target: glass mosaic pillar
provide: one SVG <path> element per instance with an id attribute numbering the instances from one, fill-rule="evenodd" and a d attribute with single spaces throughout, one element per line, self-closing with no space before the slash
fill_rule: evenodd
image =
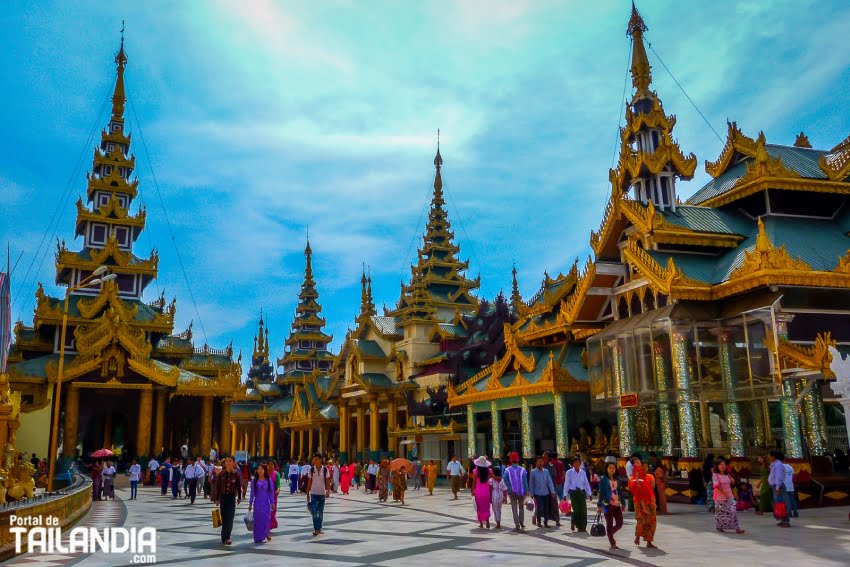
<path id="1" fill-rule="evenodd" d="M 697 435 L 697 418 L 695 410 L 695 400 L 691 384 L 691 371 L 688 356 L 687 341 L 691 328 L 684 328 L 672 327 L 672 363 L 677 393 L 677 401 L 679 416 L 682 457 L 687 458 L 698 458 Z"/>
<path id="2" fill-rule="evenodd" d="M 501 412 L 497 409 L 497 400 L 491 400 L 491 417 L 492 439 L 493 450 L 492 453 L 492 458 L 498 458 L 502 457 L 502 450 L 503 442 L 502 427 Z"/>
<path id="3" fill-rule="evenodd" d="M 804 397 L 802 403 L 802 411 L 808 425 L 807 430 L 807 439 L 809 450 L 812 455 L 821 456 L 828 452 L 826 444 L 827 437 L 825 416 L 821 386 L 820 382 L 816 382 L 807 393 Z"/>
<path id="4" fill-rule="evenodd" d="M 742 420 L 740 406 L 736 400 L 738 383 L 735 372 L 733 355 L 734 339 L 730 330 L 724 329 L 716 329 L 712 332 L 718 337 L 718 355 L 722 380 L 727 393 L 727 400 L 724 404 L 726 416 L 727 432 L 731 457 L 744 457 L 745 452 Z"/>
<path id="5" fill-rule="evenodd" d="M 618 408 L 617 415 L 620 440 L 620 456 L 625 457 L 631 456 L 634 451 L 636 432 L 634 410 L 631 408 Z M 622 395 L 626 390 L 626 382 L 624 354 L 618 341 L 616 339 L 611 341 L 612 365 L 612 371 L 614 375 L 618 390 L 618 394 Z"/>
<path id="6" fill-rule="evenodd" d="M 786 457 L 797 459 L 804 459 L 804 452 L 801 427 L 797 409 L 795 405 L 795 391 L 794 384 L 790 381 L 782 379 L 782 388 L 781 407 L 783 430 L 785 441 L 785 451 Z M 788 333 L 787 325 L 794 317 L 786 314 L 780 314 L 776 316 L 777 326 L 777 333 L 780 339 L 787 339 Z"/>
<path id="7" fill-rule="evenodd" d="M 554 423 L 555 431 L 556 449 L 558 456 L 562 459 L 569 453 L 568 424 L 568 419 L 566 403 L 566 395 L 562 393 L 553 394 Z"/>
<path id="8" fill-rule="evenodd" d="M 531 418 L 531 409 L 529 405 L 527 397 L 523 396 L 521 399 L 521 432 L 522 454 L 523 458 L 527 460 L 534 458 L 533 449 L 533 444 Z"/>
<path id="9" fill-rule="evenodd" d="M 476 416 L 471 404 L 467 406 L 467 452 L 469 457 L 475 457 L 477 454 L 476 446 L 477 438 Z"/>
<path id="10" fill-rule="evenodd" d="M 653 345 L 653 359 L 655 370 L 656 387 L 658 395 L 658 408 L 661 437 L 661 450 L 662 456 L 672 456 L 674 448 L 674 406 L 669 401 L 670 378 L 668 369 L 664 359 L 667 350 L 663 341 L 655 341 Z"/>
<path id="11" fill-rule="evenodd" d="M 766 422 L 766 416 L 765 416 L 761 400 L 755 400 L 749 404 L 752 411 L 754 430 L 754 443 L 756 447 L 767 447 Z"/>

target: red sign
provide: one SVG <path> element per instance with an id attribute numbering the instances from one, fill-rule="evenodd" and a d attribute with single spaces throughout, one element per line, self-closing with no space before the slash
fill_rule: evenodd
<path id="1" fill-rule="evenodd" d="M 635 392 L 631 394 L 624 394 L 620 396 L 620 408 L 631 408 L 639 406 L 638 400 L 638 396 Z"/>

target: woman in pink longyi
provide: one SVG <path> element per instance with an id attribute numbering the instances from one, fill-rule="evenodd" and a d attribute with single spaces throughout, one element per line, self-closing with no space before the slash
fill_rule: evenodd
<path id="1" fill-rule="evenodd" d="M 489 482 L 491 475 L 491 464 L 485 456 L 481 456 L 473 461 L 474 469 L 472 472 L 474 479 L 472 491 L 473 496 L 480 528 L 483 528 L 485 523 L 487 528 L 490 529 L 491 497 L 491 488 Z"/>
<path id="2" fill-rule="evenodd" d="M 354 468 L 353 466 L 346 463 L 339 468 L 340 472 L 340 489 L 343 494 L 348 496 L 351 484 L 351 479 Z"/>

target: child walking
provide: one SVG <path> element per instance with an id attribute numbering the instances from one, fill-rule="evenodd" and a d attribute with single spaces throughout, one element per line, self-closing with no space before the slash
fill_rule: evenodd
<path id="1" fill-rule="evenodd" d="M 501 521 L 501 509 L 503 504 L 507 499 L 507 486 L 502 477 L 502 473 L 500 467 L 493 467 L 493 475 L 489 480 L 491 491 L 491 504 L 496 525 L 496 529 L 501 529 L 500 523 Z"/>

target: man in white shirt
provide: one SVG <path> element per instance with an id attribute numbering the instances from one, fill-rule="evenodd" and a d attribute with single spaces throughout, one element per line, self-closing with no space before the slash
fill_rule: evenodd
<path id="1" fill-rule="evenodd" d="M 102 482 L 104 498 L 108 498 L 111 497 L 114 501 L 114 487 L 113 480 L 117 470 L 112 465 L 111 461 L 107 461 L 106 465 L 102 472 Z"/>
<path id="2" fill-rule="evenodd" d="M 587 499 L 591 498 L 592 492 L 586 472 L 581 468 L 582 462 L 580 458 L 574 457 L 572 463 L 572 467 L 567 471 L 563 489 L 564 495 L 569 497 L 572 509 L 571 518 L 571 531 L 586 532 L 587 520 L 587 508 L 586 503 Z"/>
<path id="3" fill-rule="evenodd" d="M 196 492 L 200 492 L 201 489 L 203 489 L 205 499 L 208 495 L 208 491 L 206 485 L 207 466 L 203 459 L 199 458 L 196 462 L 196 484 L 197 488 Z"/>
<path id="4" fill-rule="evenodd" d="M 129 478 L 131 489 L 131 494 L 130 499 L 133 500 L 137 499 L 137 489 L 141 474 L 141 466 L 137 463 L 136 459 L 133 459 L 129 468 Z"/>
<path id="5" fill-rule="evenodd" d="M 309 462 L 305 462 L 305 464 L 301 468 L 301 491 L 306 492 L 307 481 L 307 477 L 311 469 L 311 466 Z"/>
<path id="6" fill-rule="evenodd" d="M 379 471 L 379 467 L 376 462 L 371 458 L 366 470 L 367 476 L 366 490 L 373 494 L 375 493 L 376 487 L 376 481 L 377 475 Z"/>
<path id="7" fill-rule="evenodd" d="M 458 499 L 458 493 L 461 487 L 462 475 L 466 472 L 462 465 L 459 461 L 456 455 L 452 457 L 452 461 L 447 464 L 447 476 L 451 481 L 451 486 L 455 501 Z"/>
<path id="8" fill-rule="evenodd" d="M 308 507 L 312 515 L 314 531 L 312 535 L 317 536 L 324 533 L 322 529 L 324 507 L 326 498 L 328 497 L 333 480 L 332 475 L 328 468 L 322 465 L 321 456 L 317 453 L 313 458 L 313 465 L 309 466 L 306 489 Z"/>
<path id="9" fill-rule="evenodd" d="M 288 477 L 290 485 L 290 494 L 294 494 L 297 491 L 300 468 L 298 464 L 293 460 L 290 463 L 288 470 Z"/>
<path id="10" fill-rule="evenodd" d="M 195 501 L 197 489 L 198 476 L 198 468 L 194 460 L 191 456 L 187 465 L 184 471 L 184 475 L 186 480 L 188 495 L 191 505 Z"/>
<path id="11" fill-rule="evenodd" d="M 148 464 L 148 468 L 149 474 L 148 483 L 151 487 L 155 484 L 156 476 L 160 465 L 156 458 L 151 458 Z"/>
<path id="12" fill-rule="evenodd" d="M 785 479 L 784 483 L 790 504 L 790 508 L 788 511 L 789 517 L 798 517 L 798 509 L 793 480 L 794 472 L 793 468 L 790 464 L 782 462 L 785 470 Z"/>

